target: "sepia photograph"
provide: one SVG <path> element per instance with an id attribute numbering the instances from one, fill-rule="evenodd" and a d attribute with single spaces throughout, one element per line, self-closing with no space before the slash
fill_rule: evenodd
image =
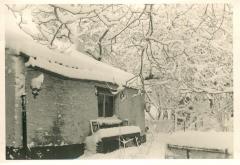
<path id="1" fill-rule="evenodd" d="M 5 121 L 5 133 L 4 156 L 6 160 L 45 160 L 54 159 L 81 160 L 116 159 L 234 159 L 234 125 L 233 58 L 233 5 L 229 3 L 170 3 L 114 4 L 94 4 L 70 3 L 60 4 L 52 2 L 48 4 L 3 4 L 4 17 L 5 101 L 4 117 Z"/>

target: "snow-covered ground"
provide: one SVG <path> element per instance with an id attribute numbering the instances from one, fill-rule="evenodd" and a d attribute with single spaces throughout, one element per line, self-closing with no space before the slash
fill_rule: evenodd
<path id="1" fill-rule="evenodd" d="M 160 133 L 156 134 L 150 133 L 147 134 L 147 142 L 138 147 L 137 146 L 125 148 L 122 148 L 113 152 L 105 154 L 97 153 L 93 154 L 87 151 L 78 159 L 164 159 L 166 150 L 166 144 L 170 143 L 175 144 L 187 146 L 202 147 L 219 149 L 223 149 L 227 148 L 231 154 L 233 150 L 233 137 L 232 132 L 219 132 L 211 131 L 207 132 L 191 131 L 186 132 L 176 132 L 171 134 L 165 133 Z"/>
<path id="2" fill-rule="evenodd" d="M 148 134 L 147 137 L 147 142 L 143 144 L 138 147 L 137 146 L 125 148 L 122 148 L 118 150 L 114 151 L 110 153 L 104 154 L 101 153 L 93 154 L 89 152 L 85 151 L 84 155 L 79 158 L 80 159 L 138 159 L 157 158 L 159 159 L 164 158 L 164 145 L 163 140 L 166 135 L 167 134 L 159 134 L 154 136 L 153 134 Z"/>
<path id="3" fill-rule="evenodd" d="M 180 145 L 184 146 L 184 145 L 193 147 L 206 148 L 218 149 L 221 150 L 228 149 L 229 153 L 233 153 L 233 134 L 230 132 L 220 132 L 210 131 L 206 132 L 194 131 L 190 131 L 186 132 L 177 132 L 172 134 L 166 141 L 167 143 L 171 144 Z"/>

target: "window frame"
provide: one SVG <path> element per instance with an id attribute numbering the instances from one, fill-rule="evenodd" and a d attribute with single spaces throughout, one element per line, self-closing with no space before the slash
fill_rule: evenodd
<path id="1" fill-rule="evenodd" d="M 112 93 L 111 95 L 110 89 L 102 87 L 100 87 L 96 86 L 97 95 L 98 109 L 98 117 L 112 117 L 114 115 L 115 111 L 115 105 L 114 107 L 115 101 L 115 97 Z M 106 113 L 106 96 L 111 97 L 112 97 L 112 116 L 107 116 Z M 102 104 L 103 108 L 102 106 L 103 111 L 102 112 L 102 116 L 99 116 L 99 95 L 102 95 L 103 97 L 103 106 Z"/>

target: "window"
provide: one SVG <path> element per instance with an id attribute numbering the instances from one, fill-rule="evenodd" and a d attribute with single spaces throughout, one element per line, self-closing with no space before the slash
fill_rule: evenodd
<path id="1" fill-rule="evenodd" d="M 101 117 L 111 117 L 113 116 L 114 106 L 114 97 L 111 93 L 109 89 L 97 87 L 98 106 L 98 116 Z"/>

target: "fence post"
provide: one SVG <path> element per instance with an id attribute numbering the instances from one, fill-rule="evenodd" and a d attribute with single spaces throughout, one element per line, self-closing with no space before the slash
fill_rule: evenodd
<path id="1" fill-rule="evenodd" d="M 184 120 L 184 122 L 184 133 L 185 131 L 186 124 Z"/>
<path id="2" fill-rule="evenodd" d="M 189 149 L 186 149 L 186 155 L 188 160 L 190 157 L 190 153 L 189 155 L 190 151 Z"/>
<path id="3" fill-rule="evenodd" d="M 228 149 L 225 149 L 225 158 L 228 158 Z"/>

